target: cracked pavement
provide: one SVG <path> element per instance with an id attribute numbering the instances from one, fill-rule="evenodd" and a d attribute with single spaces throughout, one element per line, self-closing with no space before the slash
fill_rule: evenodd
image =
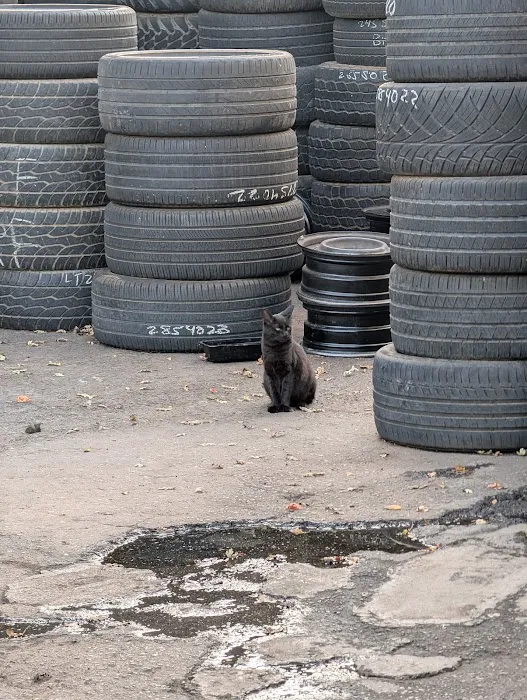
<path id="1" fill-rule="evenodd" d="M 527 458 L 516 455 L 451 454 L 424 452 L 384 443 L 375 432 L 371 407 L 371 359 L 310 358 L 320 376 L 316 412 L 268 415 L 258 363 L 214 366 L 195 356 L 141 354 L 102 347 L 89 335 L 1 331 L 0 338 L 1 429 L 0 499 L 0 695 L 7 700 L 64 700 L 150 698 L 251 700 L 375 700 L 392 697 L 407 700 L 524 700 L 527 654 Z M 393 521 L 432 548 L 396 554 L 381 550 L 357 551 L 350 566 L 335 568 L 277 560 L 234 561 L 228 572 L 242 573 L 254 605 L 277 605 L 281 611 L 267 624 L 218 625 L 185 637 L 165 634 L 147 624 L 108 614 L 110 609 L 133 611 L 142 605 L 178 620 L 202 615 L 224 620 L 237 605 L 232 580 L 209 579 L 226 593 L 225 602 L 207 602 L 207 589 L 194 586 L 204 601 L 185 605 L 165 599 L 174 575 L 102 562 L 109 551 L 149 531 L 165 533 L 184 524 L 263 520 L 302 530 L 302 522 L 363 524 Z M 26 434 L 26 426 L 40 421 L 42 433 Z M 510 509 L 500 507 L 512 493 L 517 497 Z M 17 396 L 28 396 L 32 401 L 17 404 Z M 287 510 L 291 502 L 302 505 L 298 511 Z M 301 335 L 299 310 L 295 335 Z"/>

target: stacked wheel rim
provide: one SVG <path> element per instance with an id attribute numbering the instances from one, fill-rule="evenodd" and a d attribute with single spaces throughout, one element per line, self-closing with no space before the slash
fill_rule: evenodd
<path id="1" fill-rule="evenodd" d="M 299 243 L 306 257 L 299 297 L 307 311 L 307 318 L 304 328 L 304 347 L 309 352 L 322 355 L 347 357 L 372 355 L 390 340 L 388 280 L 391 264 L 390 251 L 386 237 L 367 233 L 326 232 L 322 234 L 314 234 L 301 238 Z"/>

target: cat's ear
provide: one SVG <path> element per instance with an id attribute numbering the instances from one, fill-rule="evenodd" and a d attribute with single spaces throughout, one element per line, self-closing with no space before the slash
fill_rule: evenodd
<path id="1" fill-rule="evenodd" d="M 282 313 L 281 311 L 281 315 L 289 324 L 294 310 L 294 306 L 290 304 L 290 306 L 286 308 Z"/>
<path id="2" fill-rule="evenodd" d="M 264 309 L 262 313 L 263 314 L 263 318 L 264 324 L 270 325 L 273 321 L 273 317 L 269 310 L 268 309 Z"/>

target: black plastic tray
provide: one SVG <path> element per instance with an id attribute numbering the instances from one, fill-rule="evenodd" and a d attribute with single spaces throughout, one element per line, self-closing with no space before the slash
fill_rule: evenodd
<path id="1" fill-rule="evenodd" d="M 208 361 L 217 363 L 240 362 L 257 361 L 261 355 L 261 337 L 250 337 L 252 338 L 240 339 L 233 338 L 227 339 L 202 341 L 199 346 L 203 351 Z"/>

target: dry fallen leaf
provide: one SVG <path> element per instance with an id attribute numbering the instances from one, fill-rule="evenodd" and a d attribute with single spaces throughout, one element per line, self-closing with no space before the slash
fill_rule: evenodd
<path id="1" fill-rule="evenodd" d="M 32 347 L 40 347 L 42 344 L 42 342 L 35 342 L 31 340 L 27 342 L 27 346 Z"/>
<path id="2" fill-rule="evenodd" d="M 325 473 L 323 472 L 307 472 L 303 474 L 303 477 L 307 478 L 314 477 L 320 477 L 325 475 Z"/>
<path id="3" fill-rule="evenodd" d="M 78 393 L 77 396 L 78 397 L 90 400 L 94 399 L 98 395 L 91 395 L 84 393 Z"/>
<path id="4" fill-rule="evenodd" d="M 299 535 L 304 534 L 304 532 L 301 528 L 297 527 L 290 529 L 290 532 L 295 535 Z"/>
<path id="5" fill-rule="evenodd" d="M 488 483 L 487 488 L 495 490 L 503 490 L 507 487 L 505 487 L 499 482 L 493 482 L 489 484 Z"/>
<path id="6" fill-rule="evenodd" d="M 209 424 L 213 421 L 207 420 L 201 420 L 198 419 L 194 420 L 188 420 L 180 421 L 181 424 L 186 425 L 196 425 Z"/>
<path id="7" fill-rule="evenodd" d="M 348 370 L 343 373 L 344 378 L 345 377 L 351 377 L 354 372 L 358 372 L 359 370 L 357 367 L 353 366 Z"/>
<path id="8" fill-rule="evenodd" d="M 218 393 L 218 391 L 215 387 L 211 387 L 209 392 L 214 394 Z"/>
<path id="9" fill-rule="evenodd" d="M 527 456 L 527 449 L 525 448 L 521 448 L 515 453 L 519 456 Z"/>
<path id="10" fill-rule="evenodd" d="M 287 505 L 287 510 L 293 512 L 302 509 L 302 504 L 298 503 L 291 503 Z"/>
<path id="11" fill-rule="evenodd" d="M 12 639 L 16 638 L 21 637 L 23 636 L 23 632 L 17 632 L 11 628 L 6 628 L 5 631 L 6 637 Z"/>
<path id="12" fill-rule="evenodd" d="M 173 410 L 173 408 L 170 404 L 169 406 L 165 406 L 157 407 L 156 409 L 157 411 L 168 412 Z"/>
<path id="13" fill-rule="evenodd" d="M 429 512 L 429 508 L 421 505 L 417 507 L 416 512 L 420 513 L 424 513 Z"/>
<path id="14" fill-rule="evenodd" d="M 0 362 L 2 362 L 6 360 L 6 356 L 2 354 L 0 354 Z"/>
<path id="15" fill-rule="evenodd" d="M 250 370 L 246 368 L 243 368 L 242 373 L 243 376 L 249 378 L 253 378 L 255 377 L 254 373 Z"/>
<path id="16" fill-rule="evenodd" d="M 48 366 L 53 366 L 58 367 L 62 366 L 62 362 L 48 361 Z"/>
<path id="17" fill-rule="evenodd" d="M 29 403 L 33 400 L 29 397 L 24 395 L 19 395 L 16 400 L 16 403 Z"/>
<path id="18" fill-rule="evenodd" d="M 315 376 L 318 377 L 319 377 L 325 374 L 326 373 L 326 369 L 324 367 L 320 366 L 315 370 Z"/>
<path id="19" fill-rule="evenodd" d="M 397 511 L 401 510 L 402 508 L 402 506 L 394 504 L 393 505 L 389 505 L 385 507 L 386 510 Z"/>
<path id="20" fill-rule="evenodd" d="M 467 469 L 465 466 L 461 465 L 455 465 L 454 467 L 454 471 L 457 473 L 464 473 L 468 470 Z"/>

